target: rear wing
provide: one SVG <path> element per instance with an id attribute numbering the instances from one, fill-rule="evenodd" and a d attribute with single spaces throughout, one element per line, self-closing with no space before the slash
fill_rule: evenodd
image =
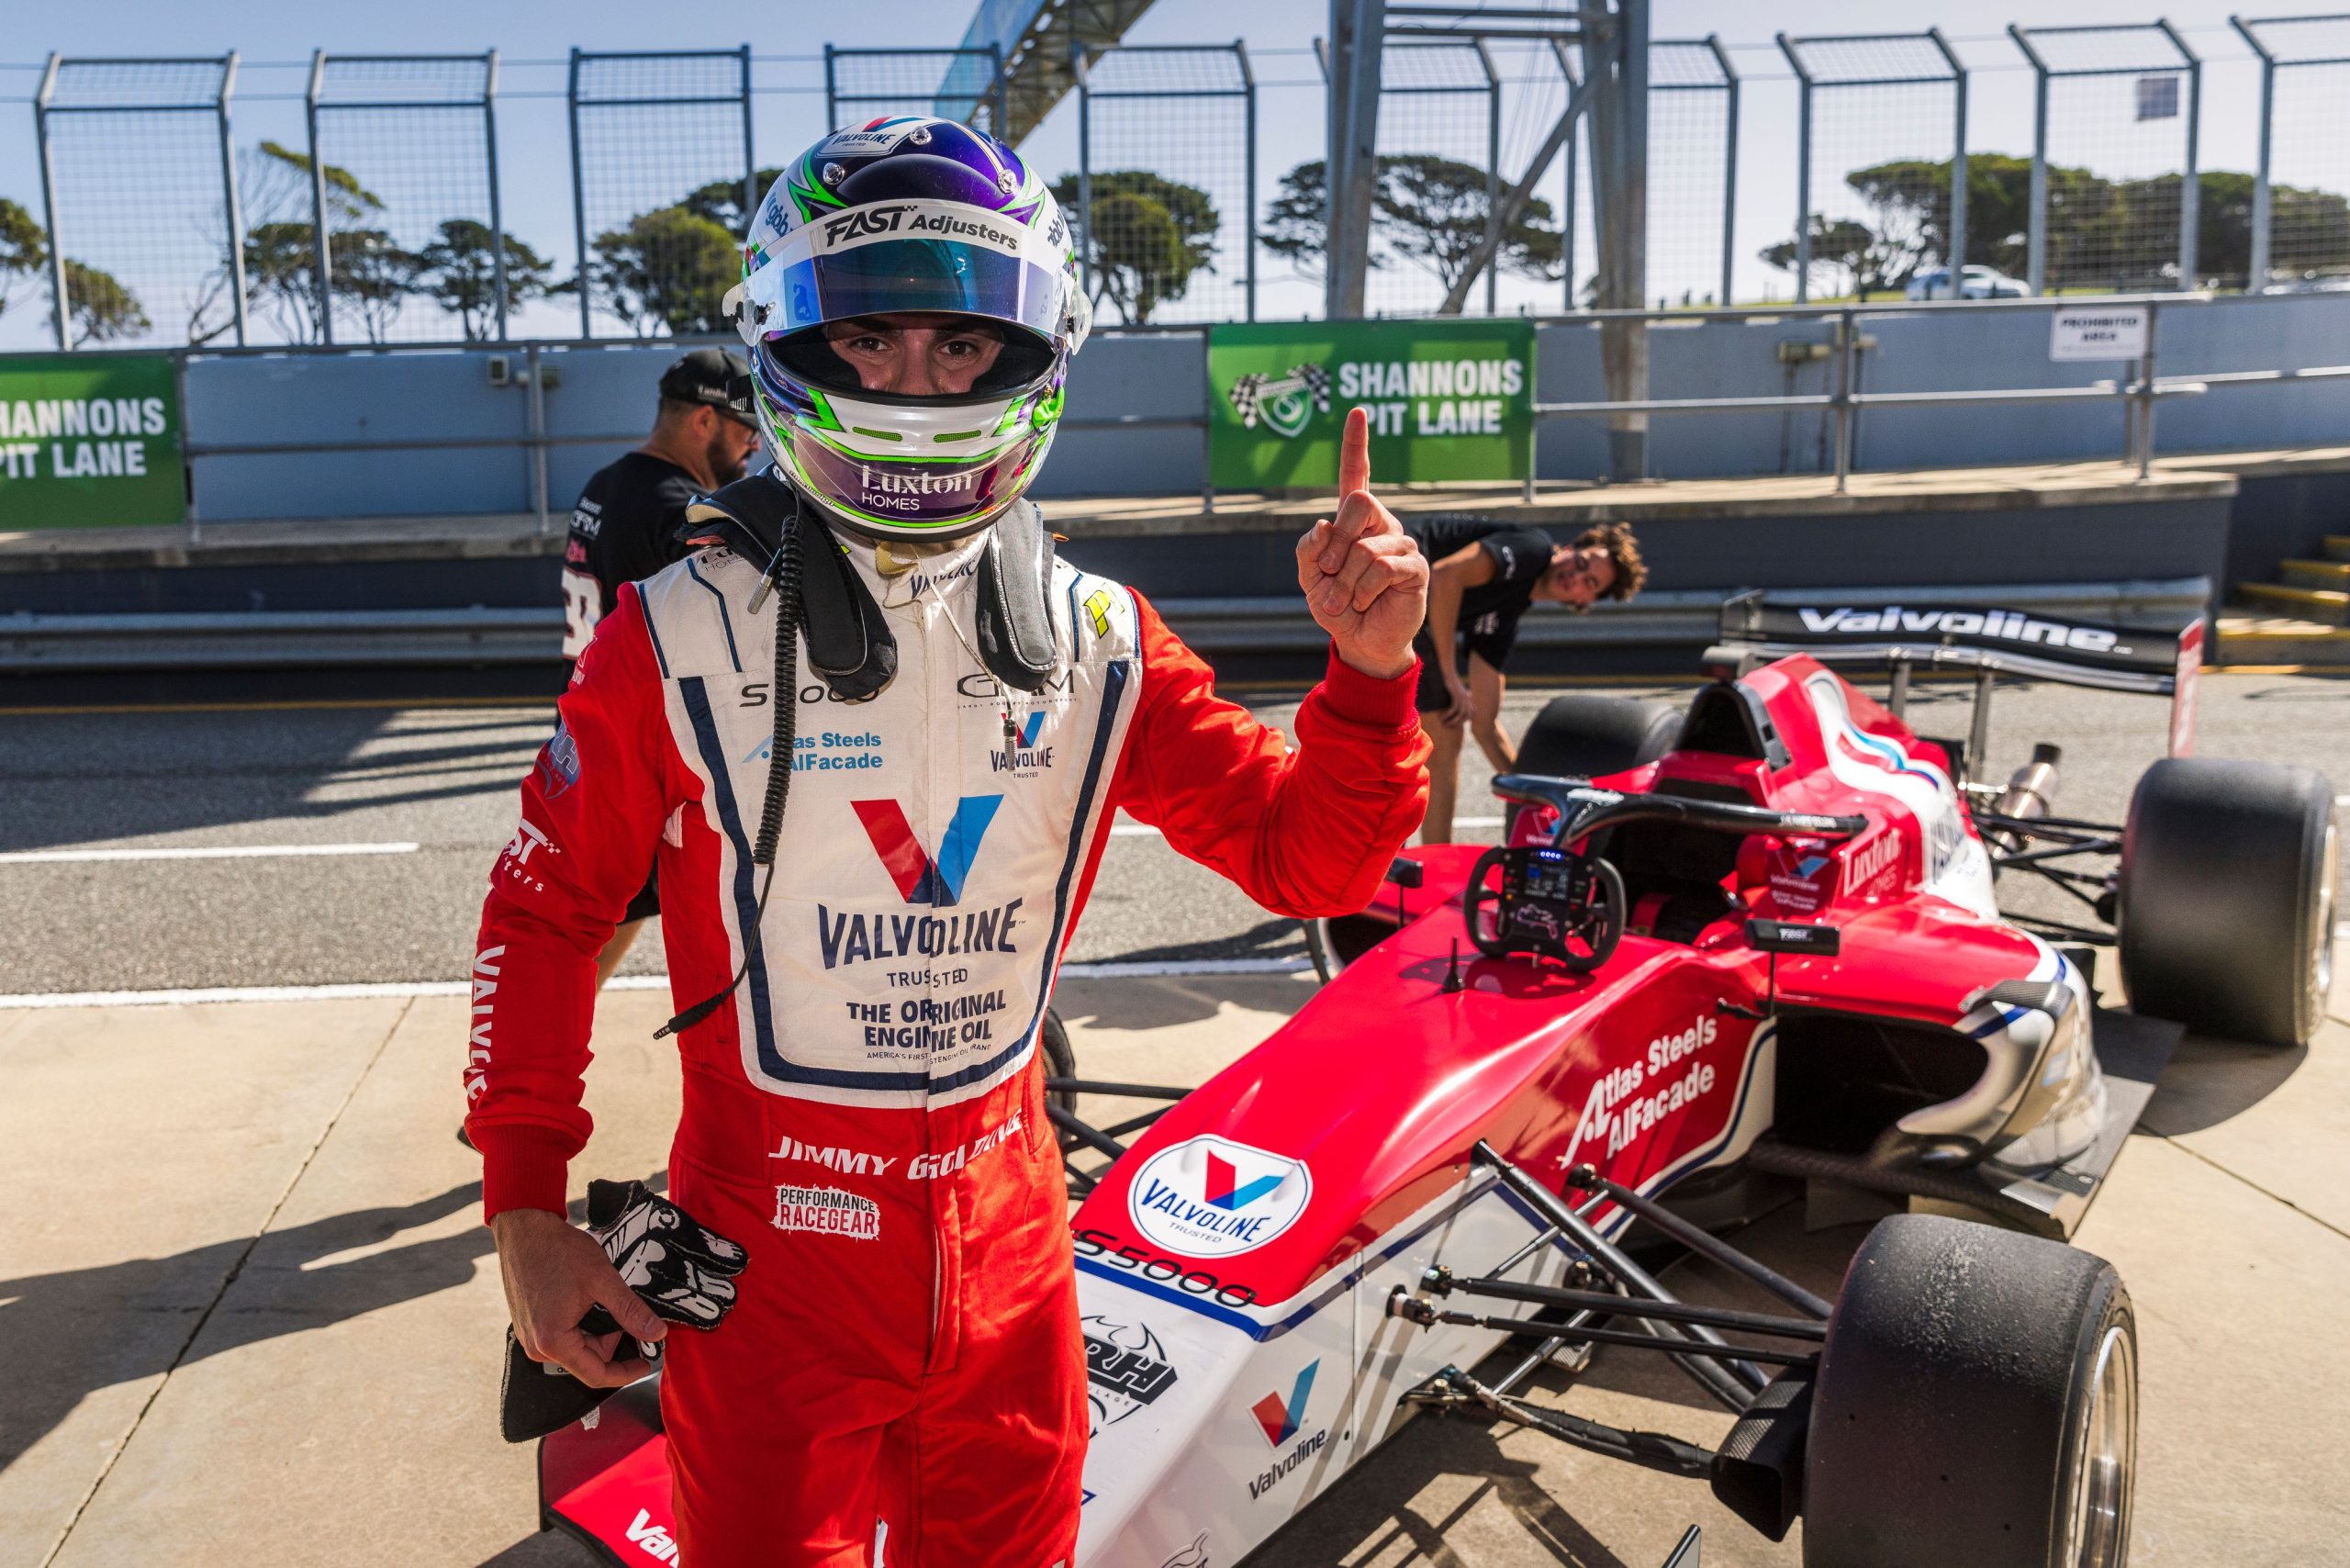
<path id="1" fill-rule="evenodd" d="M 1737 673 L 1771 659 L 1800 653 L 1833 667 L 1882 667 L 1891 671 L 1895 711 L 1900 712 L 1913 669 L 1972 670 L 1978 675 L 1978 710 L 1995 675 L 2171 698 L 2170 756 L 2186 756 L 2193 750 L 2197 683 L 2206 628 L 2200 614 L 2150 616 L 2141 625 L 2119 626 L 1995 606 L 1867 604 L 1829 604 L 1770 597 L 1760 589 L 1728 597 L 1720 610 L 1719 643 L 1705 655 L 1707 666 Z"/>

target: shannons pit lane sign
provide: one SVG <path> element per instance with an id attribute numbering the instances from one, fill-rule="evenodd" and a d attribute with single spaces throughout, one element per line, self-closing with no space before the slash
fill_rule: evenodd
<path id="1" fill-rule="evenodd" d="M 173 361 L 162 355 L 58 354 L 0 358 L 0 526 L 10 529 L 180 523 L 185 515 L 182 420 Z"/>
<path id="2" fill-rule="evenodd" d="M 1211 470 L 1217 488 L 1326 488 L 1337 484 L 1338 440 L 1348 410 L 1360 405 L 1370 410 L 1372 474 L 1380 480 L 1506 480 L 1526 478 L 1532 466 L 1535 330 L 1522 319 L 1234 324 L 1213 327 L 1209 334 Z"/>

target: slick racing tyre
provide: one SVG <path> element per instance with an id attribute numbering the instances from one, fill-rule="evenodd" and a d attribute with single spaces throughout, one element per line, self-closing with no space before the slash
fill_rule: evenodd
<path id="1" fill-rule="evenodd" d="M 2121 973 L 2132 1008 L 2203 1032 L 2256 1043 L 2288 1046 L 2307 1043 L 2323 1016 L 2330 985 L 2336 858 L 2333 790 L 2325 776 L 2307 767 L 2246 760 L 2186 757 L 2159 760 L 2140 778 L 2124 829 L 2116 915 Z"/>
<path id="2" fill-rule="evenodd" d="M 1878 1223 L 1851 1263 L 1818 1368 L 1805 1461 L 1804 1568 L 2121 1568 L 2126 1559 L 2134 1485 L 2136 1394 L 2134 1320 L 2129 1295 L 2110 1263 L 2056 1242 L 1935 1215 L 1896 1215 Z"/>
<path id="3" fill-rule="evenodd" d="M 1672 748 L 1685 717 L 1682 711 L 1666 704 L 1624 698 L 1572 693 L 1553 698 L 1532 721 L 1518 745 L 1515 772 L 1550 777 L 1589 778 L 1619 772 L 1654 761 Z M 1504 843 L 1512 841 L 1519 814 L 1529 808 L 1514 802 L 1508 809 Z"/>

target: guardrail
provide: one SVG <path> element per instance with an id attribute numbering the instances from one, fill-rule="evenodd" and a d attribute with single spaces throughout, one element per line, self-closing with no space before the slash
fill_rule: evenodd
<path id="1" fill-rule="evenodd" d="M 407 667 L 556 663 L 565 619 L 559 606 L 494 609 L 0 616 L 0 672 L 104 672 L 174 668 Z M 2122 619 L 2137 613 L 2192 614 L 2205 607 L 2212 585 L 2198 578 L 2032 585 L 1782 589 L 1823 604 L 1882 602 L 1896 598 L 1910 605 L 1996 603 L 2092 620 Z M 1517 643 L 1531 649 L 1704 645 L 1718 632 L 1721 591 L 1648 592 L 1632 604 L 1603 602 L 1583 615 L 1547 610 L 1527 617 Z M 1154 606 L 1188 644 L 1207 653 L 1315 655 L 1328 641 L 1299 596 L 1165 599 Z"/>
<path id="2" fill-rule="evenodd" d="M 2350 364 L 2290 369 L 2159 374 L 2155 355 L 2162 313 L 2225 302 L 2232 307 L 2308 299 L 2308 295 L 2269 294 L 2232 296 L 2185 293 L 1806 305 L 1758 305 L 1715 308 L 1595 310 L 1530 318 L 1538 327 L 1600 327 L 1627 322 L 1702 329 L 1717 323 L 1760 321 L 1827 322 L 1832 325 L 1833 389 L 1815 394 L 1535 402 L 1536 420 L 1818 410 L 1833 419 L 1833 487 L 1843 494 L 1853 469 L 1857 416 L 1868 409 L 2118 402 L 2125 408 L 2123 459 L 2145 476 L 2156 454 L 2155 410 L 2160 401 L 2237 387 L 2350 378 Z M 1877 392 L 1861 390 L 1860 357 L 1868 346 L 1862 330 L 1868 321 L 1893 316 L 1939 316 L 2044 311 L 2092 303 L 2098 308 L 2143 307 L 2147 312 L 2147 353 L 2124 375 L 2085 386 Z M 547 426 L 544 370 L 549 353 L 607 351 L 615 345 L 605 340 L 551 340 L 499 347 L 523 359 L 518 378 L 528 389 L 526 431 L 513 435 L 294 442 L 190 442 L 187 459 L 498 449 L 527 453 L 532 462 L 531 504 L 543 534 L 554 527 L 546 454 L 556 447 L 634 444 L 642 431 L 556 435 Z M 1200 439 L 1202 507 L 1216 510 L 1210 457 L 1211 406 L 1197 413 L 1072 416 L 1062 422 L 1070 431 L 1156 429 L 1197 431 Z M 1206 327 L 1119 329 L 1104 336 L 1195 336 L 1201 342 L 1203 398 L 1214 398 L 1205 374 Z M 314 348 L 197 350 L 207 358 L 352 352 Z M 372 345 L 368 353 L 449 353 L 453 344 Z M 1539 478 L 1528 477 L 1523 495 L 1533 499 Z M 733 339 L 675 339 L 678 345 Z"/>

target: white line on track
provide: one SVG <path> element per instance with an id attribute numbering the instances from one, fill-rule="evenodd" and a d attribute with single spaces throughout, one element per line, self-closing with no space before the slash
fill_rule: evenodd
<path id="1" fill-rule="evenodd" d="M 328 857 L 398 855 L 417 852 L 421 846 L 414 842 L 388 842 L 370 844 L 341 844 L 207 846 L 163 846 L 140 848 L 22 851 L 0 853 L 0 865 Z"/>
<path id="2" fill-rule="evenodd" d="M 269 1002 L 356 1001 L 468 995 L 471 987 L 466 981 L 364 982 L 288 986 L 259 986 L 48 993 L 0 994 L 0 1011 Z M 1191 960 L 1134 960 L 1066 964 L 1059 972 L 1064 979 L 1088 979 L 1283 975 L 1309 971 L 1311 961 L 1303 957 L 1206 958 Z M 616 976 L 606 988 L 614 991 L 667 991 L 670 982 L 666 975 Z"/>

